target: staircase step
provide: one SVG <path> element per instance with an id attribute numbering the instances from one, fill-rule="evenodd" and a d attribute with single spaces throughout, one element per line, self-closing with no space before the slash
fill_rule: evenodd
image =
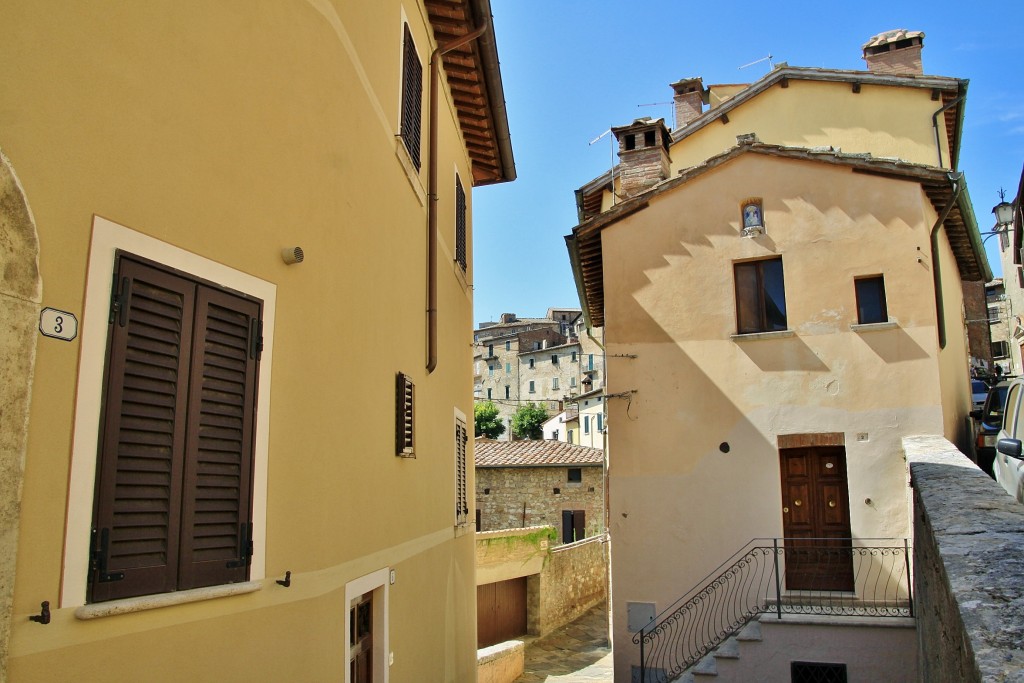
<path id="1" fill-rule="evenodd" d="M 740 641 L 761 641 L 762 639 L 761 625 L 759 620 L 756 618 L 746 624 L 739 632 L 736 636 L 736 639 Z"/>
<path id="2" fill-rule="evenodd" d="M 713 654 L 709 654 L 688 670 L 695 676 L 718 676 L 717 666 L 717 662 Z"/>
<path id="3" fill-rule="evenodd" d="M 736 637 L 730 637 L 719 645 L 712 653 L 714 657 L 719 658 L 738 659 L 740 655 L 739 647 L 739 643 Z"/>

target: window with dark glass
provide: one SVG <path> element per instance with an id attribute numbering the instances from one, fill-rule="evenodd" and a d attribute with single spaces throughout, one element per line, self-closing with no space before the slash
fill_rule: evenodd
<path id="1" fill-rule="evenodd" d="M 417 172 L 421 165 L 420 157 L 421 133 L 422 66 L 408 26 L 406 24 L 404 34 L 403 57 L 401 123 L 400 134 Z"/>
<path id="2" fill-rule="evenodd" d="M 582 483 L 582 468 L 568 468 L 567 475 L 567 483 Z"/>
<path id="3" fill-rule="evenodd" d="M 866 324 L 888 322 L 888 317 L 885 296 L 883 276 L 873 276 L 871 277 L 858 278 L 854 280 L 856 296 L 858 317 L 859 324 Z"/>
<path id="4" fill-rule="evenodd" d="M 780 257 L 764 260 L 740 263 L 734 265 L 737 311 L 737 328 L 739 334 L 787 330 L 787 322 L 785 292 L 782 259 Z"/>

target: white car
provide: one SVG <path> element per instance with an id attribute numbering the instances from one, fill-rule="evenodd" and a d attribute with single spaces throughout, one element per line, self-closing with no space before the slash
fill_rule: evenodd
<path id="1" fill-rule="evenodd" d="M 1024 456 L 1022 452 L 1022 442 L 1024 438 L 1024 379 L 1015 379 L 1010 383 L 1007 393 L 1001 428 L 998 434 L 995 459 L 993 465 L 996 480 L 1006 491 L 1020 502 L 1024 502 Z"/>

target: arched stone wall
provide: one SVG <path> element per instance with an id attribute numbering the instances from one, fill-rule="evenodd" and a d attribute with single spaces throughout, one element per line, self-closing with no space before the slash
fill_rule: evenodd
<path id="1" fill-rule="evenodd" d="M 0 450 L 0 682 L 7 680 L 7 665 L 20 517 L 20 502 L 27 441 L 29 413 L 41 296 L 41 283 L 38 264 L 39 246 L 36 226 L 22 189 L 8 159 L 0 149 Z"/>

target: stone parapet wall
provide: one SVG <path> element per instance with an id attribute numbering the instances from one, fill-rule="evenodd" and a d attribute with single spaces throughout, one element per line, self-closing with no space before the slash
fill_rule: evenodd
<path id="1" fill-rule="evenodd" d="M 903 445 L 910 471 L 914 511 L 914 585 L 915 613 L 918 618 L 920 679 L 929 683 L 1024 680 L 1024 562 L 1024 508 L 945 439 L 938 436 L 905 437 Z"/>
<path id="2" fill-rule="evenodd" d="M 594 606 L 608 599 L 608 570 L 607 537 L 602 535 L 571 544 L 561 546 L 552 550 L 548 561 L 538 580 L 540 610 L 536 631 L 541 635 L 545 635 L 578 618 Z M 528 603 L 533 584 L 528 582 Z"/>

